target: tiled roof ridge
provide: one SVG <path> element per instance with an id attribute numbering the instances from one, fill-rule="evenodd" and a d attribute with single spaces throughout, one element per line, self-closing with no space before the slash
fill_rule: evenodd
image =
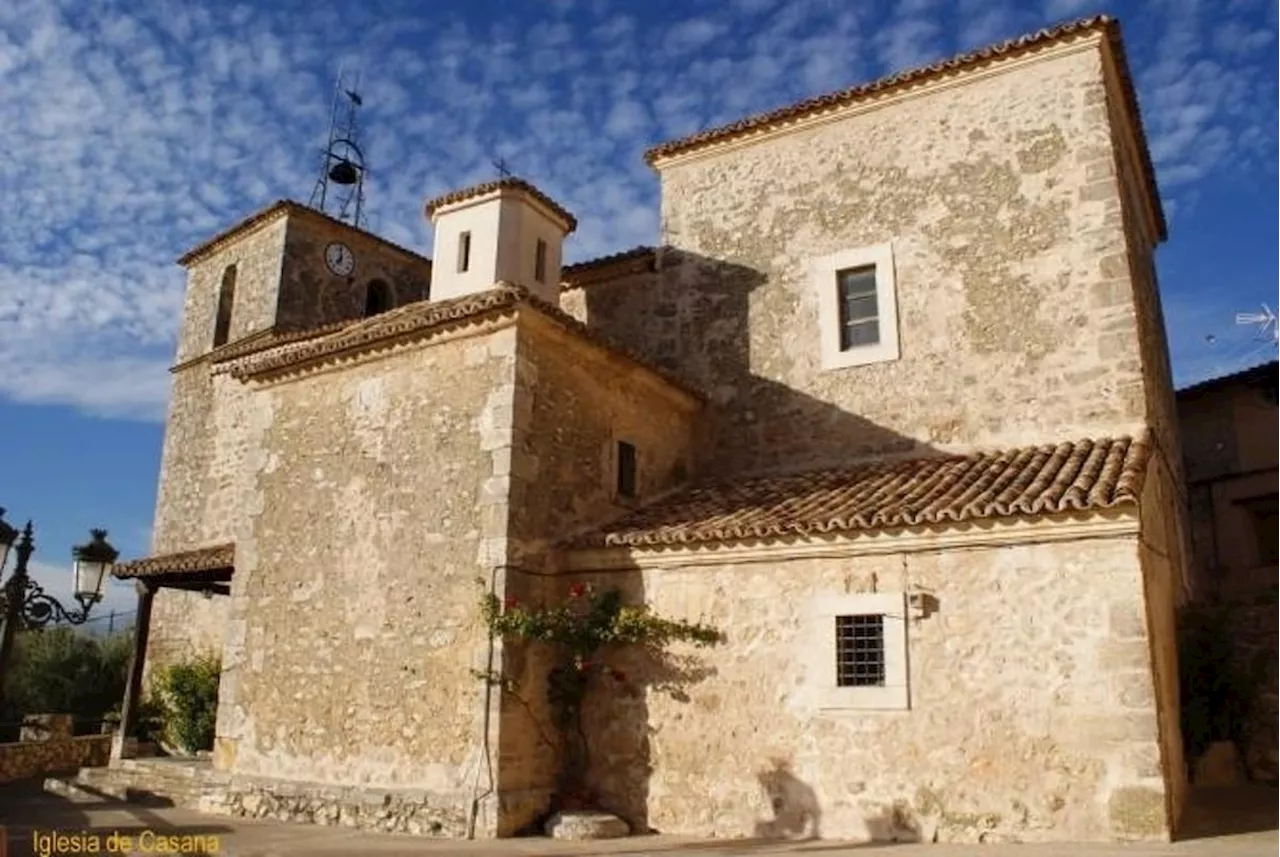
<path id="1" fill-rule="evenodd" d="M 568 539 L 562 546 L 569 549 L 618 546 L 637 547 L 735 541 L 962 522 L 980 518 L 1027 516 L 1108 509 L 1136 503 L 1142 490 L 1150 448 L 1150 434 L 1085 439 L 1027 447 L 865 462 L 838 468 L 722 479 L 695 484 L 658 500 L 600 529 Z"/>
<path id="2" fill-rule="evenodd" d="M 652 146 L 644 152 L 644 160 L 652 166 L 659 160 L 747 136 L 754 132 L 767 130 L 823 112 L 866 101 L 953 73 L 969 70 L 993 61 L 1010 58 L 1082 33 L 1099 30 L 1108 35 L 1115 53 L 1121 86 L 1138 144 L 1145 182 L 1154 204 L 1160 237 L 1165 238 L 1167 226 L 1161 209 L 1149 149 L 1141 122 L 1138 102 L 1121 39 L 1119 23 L 1115 17 L 1102 14 L 1065 22 L 925 65 L 901 71 L 872 81 L 803 100 Z"/>
<path id="3" fill-rule="evenodd" d="M 121 579 L 152 576 L 176 572 L 191 572 L 206 571 L 234 567 L 235 543 L 221 543 L 201 548 L 164 554 L 154 555 L 117 564 L 112 569 L 112 575 Z"/>
<path id="4" fill-rule="evenodd" d="M 788 120 L 795 120 L 827 108 L 836 108 L 859 102 L 869 96 L 880 94 L 934 78 L 945 72 L 963 70 L 988 60 L 1002 58 L 1071 35 L 1111 24 L 1115 19 L 1104 14 L 1063 23 L 924 65 L 907 69 L 864 83 L 809 98 L 652 146 L 645 151 L 644 159 L 651 164 L 660 159 L 726 140 Z"/>
<path id="5" fill-rule="evenodd" d="M 250 355 L 230 364 L 226 371 L 240 379 L 291 368 L 304 368 L 316 362 L 354 352 L 363 352 L 366 346 L 393 341 L 406 334 L 433 332 L 456 323 L 479 321 L 493 313 L 514 308 L 519 295 L 515 288 L 502 284 L 486 291 L 439 301 L 415 301 L 378 315 L 353 321 L 328 334 L 294 343 L 297 347 L 287 347 L 269 354 Z"/>
<path id="6" fill-rule="evenodd" d="M 1261 363 L 1224 374 L 1204 379 L 1176 390 L 1176 396 L 1182 396 L 1199 394 L 1214 388 L 1263 376 L 1268 372 L 1274 372 L 1280 369 L 1280 361 L 1272 359 Z"/>
<path id="7" fill-rule="evenodd" d="M 647 245 L 640 245 L 629 249 L 562 267 L 561 286 L 562 290 L 567 291 L 637 270 L 641 270 L 654 265 L 659 248 Z"/>
<path id="8" fill-rule="evenodd" d="M 596 331 L 553 304 L 537 296 L 521 285 L 500 280 L 492 289 L 443 301 L 416 301 L 379 315 L 347 324 L 330 333 L 287 344 L 276 350 L 265 349 L 221 364 L 222 370 L 241 380 L 255 376 L 294 368 L 301 369 L 343 355 L 363 352 L 380 344 L 389 345 L 408 335 L 425 335 L 464 324 L 473 324 L 499 313 L 513 312 L 521 306 L 530 307 L 575 335 L 643 367 L 668 383 L 701 401 L 707 401 L 707 394 L 677 375 Z"/>
<path id="9" fill-rule="evenodd" d="M 367 230 L 339 220 L 323 212 L 287 198 L 281 198 L 237 222 L 196 246 L 178 258 L 177 264 L 187 266 L 211 254 L 239 235 L 281 214 L 299 214 L 316 218 L 353 231 L 384 246 L 420 261 L 431 264 L 430 258 Z"/>
<path id="10" fill-rule="evenodd" d="M 448 192 L 428 200 L 424 205 L 424 212 L 428 220 L 441 207 L 470 199 L 503 189 L 514 189 L 523 191 L 551 210 L 566 222 L 569 234 L 577 229 L 577 220 L 575 216 L 549 196 L 527 180 L 513 176 L 504 177 Z"/>

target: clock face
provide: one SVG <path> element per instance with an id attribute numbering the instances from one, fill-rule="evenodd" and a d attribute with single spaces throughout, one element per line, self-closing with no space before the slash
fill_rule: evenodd
<path id="1" fill-rule="evenodd" d="M 325 248 L 325 260 L 328 267 L 336 276 L 347 276 L 354 270 L 355 258 L 351 250 L 342 243 L 332 243 Z"/>

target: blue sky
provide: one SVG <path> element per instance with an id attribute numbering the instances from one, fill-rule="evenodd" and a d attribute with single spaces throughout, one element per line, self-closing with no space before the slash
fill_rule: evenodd
<path id="1" fill-rule="evenodd" d="M 1235 322 L 1236 313 L 1277 304 L 1277 7 L 1274 0 L 902 0 L 898 2 L 807 0 L 460 2 L 276 2 L 254 5 L 145 0 L 5 0 L 0 3 L 0 193 L 0 447 L 6 461 L 0 491 L 10 521 L 37 520 L 37 574 L 54 592 L 68 591 L 70 546 L 101 525 L 127 557 L 147 553 L 171 362 L 185 280 L 173 259 L 205 238 L 279 197 L 307 200 L 314 181 L 338 67 L 361 70 L 370 172 L 368 207 L 373 231 L 429 255 L 431 234 L 420 213 L 424 198 L 492 175 L 491 158 L 500 156 L 575 213 L 582 224 L 565 249 L 571 262 L 657 240 L 657 182 L 640 153 L 654 143 L 1087 14 L 1106 12 L 1122 20 L 1171 233 L 1158 259 L 1177 380 L 1187 383 L 1273 357 L 1276 348 Z M 132 593 L 119 587 L 108 605 L 131 608 Z"/>

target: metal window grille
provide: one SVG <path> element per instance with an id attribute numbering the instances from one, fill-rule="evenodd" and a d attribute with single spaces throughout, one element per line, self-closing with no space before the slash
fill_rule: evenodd
<path id="1" fill-rule="evenodd" d="M 879 343 L 878 298 L 876 288 L 876 269 L 873 265 L 839 271 L 837 275 L 839 298 L 840 348 L 846 350 L 856 347 Z"/>
<path id="2" fill-rule="evenodd" d="M 885 686 L 885 647 L 883 615 L 849 615 L 835 617 L 836 645 L 836 667 L 837 687 Z"/>

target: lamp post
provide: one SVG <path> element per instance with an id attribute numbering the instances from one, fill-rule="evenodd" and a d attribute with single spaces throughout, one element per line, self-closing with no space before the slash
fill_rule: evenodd
<path id="1" fill-rule="evenodd" d="M 0 507 L 0 576 L 2 576 L 10 551 L 17 555 L 13 573 L 0 589 L 0 607 L 4 620 L 3 630 L 0 634 L 0 707 L 3 703 L 4 682 L 8 674 L 8 666 L 19 622 L 28 628 L 37 628 L 59 622 L 75 625 L 83 624 L 88 618 L 93 606 L 103 597 L 101 592 L 106 573 L 119 554 L 106 540 L 107 531 L 99 529 L 91 530 L 91 541 L 73 548 L 75 597 L 80 606 L 79 611 L 68 610 L 29 577 L 28 563 L 35 549 L 32 524 L 29 520 L 21 532 L 3 520 L 4 509 Z"/>

